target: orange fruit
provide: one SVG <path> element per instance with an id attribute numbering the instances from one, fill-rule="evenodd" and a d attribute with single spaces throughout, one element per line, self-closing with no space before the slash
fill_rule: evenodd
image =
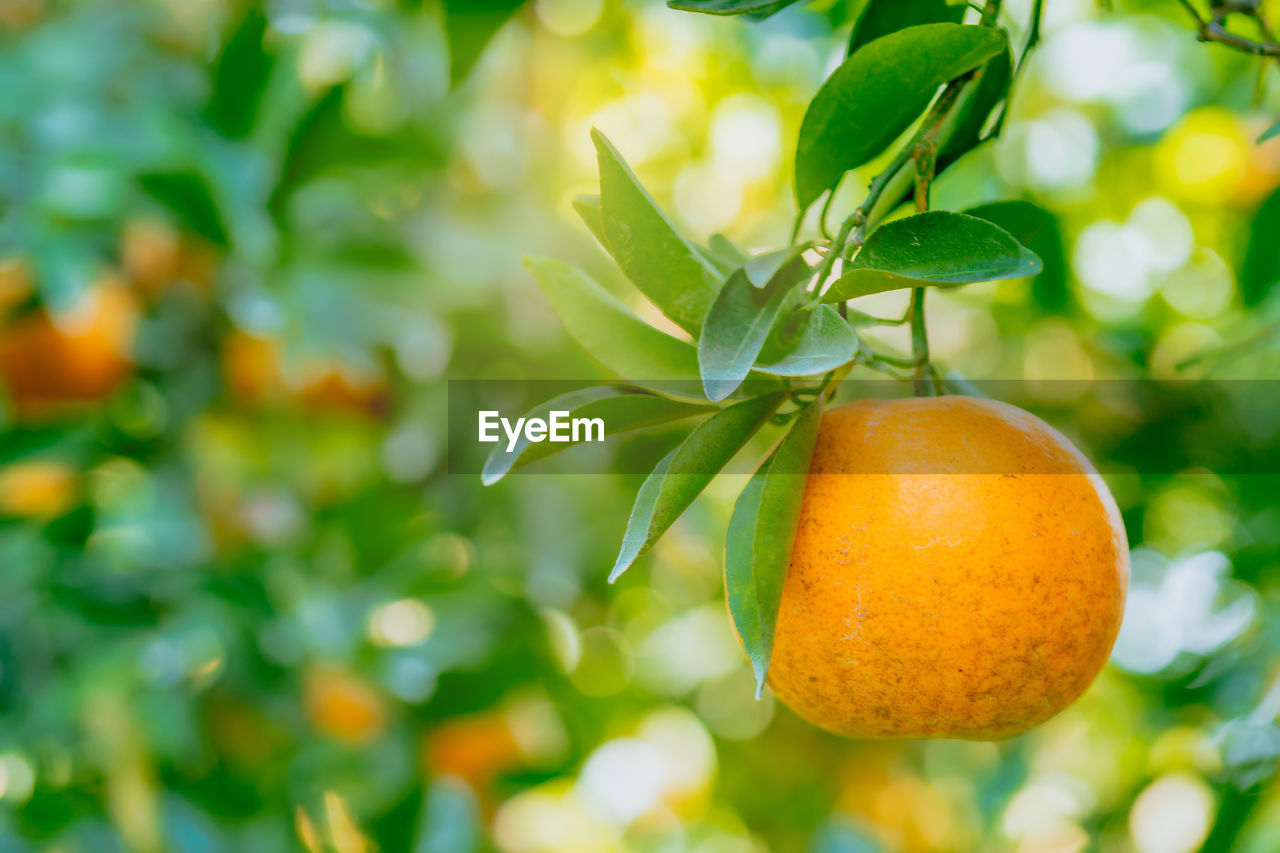
<path id="1" fill-rule="evenodd" d="M 283 345 L 277 339 L 234 332 L 225 342 L 223 353 L 224 374 L 229 388 L 235 397 L 255 406 L 292 398 L 310 411 L 330 413 L 335 412 L 378 414 L 385 410 L 387 403 L 387 388 L 383 376 L 358 373 L 330 359 L 313 359 L 299 365 L 287 365 Z"/>
<path id="2" fill-rule="evenodd" d="M 0 514 L 12 516 L 47 519 L 61 515 L 69 510 L 75 501 L 77 487 L 76 483 L 77 477 L 75 469 L 65 463 L 51 460 L 29 460 L 11 463 L 0 469 Z"/>
<path id="3" fill-rule="evenodd" d="M 848 737 L 944 737 L 985 740 L 1010 737 L 1045 721 L 1074 701 L 1092 682 L 1108 658 L 1121 623 L 1130 568 L 1125 533 L 1115 502 L 1094 468 L 1066 438 L 1035 416 L 1001 402 L 959 397 L 859 401 L 829 410 L 822 419 L 803 499 L 797 534 L 780 602 L 769 680 L 778 698 L 816 726 Z"/>
<path id="4" fill-rule="evenodd" d="M 494 711 L 444 721 L 427 736 L 425 747 L 428 766 L 433 775 L 452 775 L 465 780 L 473 789 L 480 790 L 486 788 L 496 776 L 522 763 L 523 754 L 505 715 Z"/>
<path id="5" fill-rule="evenodd" d="M 18 318 L 0 331 L 0 376 L 16 409 L 23 415 L 40 414 L 66 406 L 101 400 L 114 391 L 132 372 L 131 352 L 138 315 L 136 300 L 126 288 L 112 279 L 95 284 L 71 309 L 51 314 L 43 310 Z"/>
<path id="6" fill-rule="evenodd" d="M 310 672 L 305 683 L 304 702 L 307 715 L 314 727 L 326 735 L 351 743 L 362 743 L 376 738 L 387 726 L 387 711 L 381 694 L 359 676 L 345 670 L 324 667 Z"/>

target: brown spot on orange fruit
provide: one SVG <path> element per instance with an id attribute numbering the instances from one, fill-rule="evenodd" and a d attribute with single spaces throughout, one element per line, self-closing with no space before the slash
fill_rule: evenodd
<path id="1" fill-rule="evenodd" d="M 823 416 L 806 486 L 796 539 L 780 603 L 769 680 L 778 698 L 816 726 L 849 737 L 943 737 L 983 740 L 1010 737 L 1045 721 L 1074 701 L 1092 682 L 1108 658 L 1121 624 L 1130 563 L 1123 526 L 1115 502 L 1094 468 L 1067 438 L 1033 415 L 1005 403 L 961 397 L 863 401 L 834 408 Z"/>
<path id="2" fill-rule="evenodd" d="M 138 316 L 137 302 L 125 286 L 110 278 L 94 285 L 70 309 L 53 313 L 42 310 L 20 317 L 0 331 L 0 376 L 17 411 L 24 415 L 39 415 L 71 405 L 98 401 L 112 393 L 132 372 L 131 352 Z"/>

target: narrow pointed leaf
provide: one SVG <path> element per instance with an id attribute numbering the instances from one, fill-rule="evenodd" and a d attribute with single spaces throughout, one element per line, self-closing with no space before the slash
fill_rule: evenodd
<path id="1" fill-rule="evenodd" d="M 753 286 L 744 270 L 740 270 L 729 277 L 707 316 L 699 341 L 698 356 L 704 391 L 711 401 L 720 401 L 731 395 L 748 375 L 792 289 L 810 270 L 802 258 L 795 258 L 776 273 L 764 289 Z"/>
<path id="2" fill-rule="evenodd" d="M 515 13 L 525 0 L 447 0 L 443 0 L 450 65 L 450 86 L 455 89 L 462 84 L 492 38 Z"/>
<path id="3" fill-rule="evenodd" d="M 757 684 L 757 698 L 761 695 L 767 677 L 780 601 L 795 538 L 810 463 L 821 417 L 820 398 L 800 412 L 786 436 L 749 482 L 736 503 L 729 527 L 725 555 L 727 596 L 732 619 L 753 667 Z"/>
<path id="4" fill-rule="evenodd" d="M 709 253 L 715 256 L 721 262 L 728 265 L 729 270 L 745 264 L 749 257 L 725 236 L 719 233 L 713 233 L 710 237 L 708 243 Z"/>
<path id="5" fill-rule="evenodd" d="M 574 197 L 572 204 L 575 210 L 599 243 L 607 249 L 607 243 L 604 231 L 601 201 L 599 195 L 581 194 Z"/>
<path id="6" fill-rule="evenodd" d="M 703 422 L 678 446 L 662 459 L 641 486 L 627 526 L 620 552 L 609 577 L 611 584 L 654 544 L 715 476 L 774 413 L 784 398 L 784 392 L 775 392 L 741 402 L 720 411 Z"/>
<path id="7" fill-rule="evenodd" d="M 666 315 L 685 330 L 696 335 L 706 313 L 716 296 L 722 275 L 698 247 L 681 235 L 643 187 L 614 147 L 602 133 L 593 129 L 592 138 L 597 148 L 601 188 L 601 215 L 605 244 L 629 279 Z"/>
<path id="8" fill-rule="evenodd" d="M 1256 140 L 1257 144 L 1261 144 L 1267 142 L 1276 137 L 1280 137 L 1280 121 L 1277 121 L 1263 132 Z"/>
<path id="9" fill-rule="evenodd" d="M 850 56 L 864 45 L 881 37 L 908 27 L 931 23 L 947 22 L 959 24 L 964 17 L 965 4 L 953 5 L 944 0 L 869 0 L 862 9 L 853 27 L 847 52 Z"/>
<path id="10" fill-rule="evenodd" d="M 698 12 L 714 15 L 734 15 L 747 14 L 759 18 L 767 17 L 799 1 L 797 0 L 668 0 L 668 6 L 673 9 L 684 11 Z"/>
<path id="11" fill-rule="evenodd" d="M 772 375 L 797 377 L 821 374 L 842 366 L 853 360 L 859 349 L 859 340 L 855 331 L 840 315 L 836 309 L 829 305 L 819 305 L 810 312 L 802 335 L 793 348 L 779 359 L 769 364 L 761 364 L 756 367 L 758 371 Z"/>
<path id="12" fill-rule="evenodd" d="M 787 264 L 797 257 L 803 254 L 809 247 L 810 243 L 803 243 L 781 250 L 761 253 L 746 260 L 742 265 L 747 277 L 752 285 L 761 289 L 771 282 L 776 274 Z"/>
<path id="13" fill-rule="evenodd" d="M 525 263 L 571 335 L 594 357 L 607 367 L 630 381 L 667 380 L 695 380 L 699 378 L 697 351 L 691 344 L 674 338 L 648 325 L 605 289 L 576 268 L 554 259 L 527 258 Z"/>
<path id="14" fill-rule="evenodd" d="M 864 295 L 898 289 L 931 286 L 947 287 L 976 282 L 1027 277 L 1039 273 L 1042 268 L 1040 259 L 1000 227 L 983 219 L 958 213 L 930 211 L 887 223 L 873 232 L 844 275 L 837 280 L 823 297 L 824 302 L 838 302 Z"/>
<path id="15" fill-rule="evenodd" d="M 859 167 L 879 154 L 920 116 L 943 83 L 978 67 L 1007 46 L 1006 38 L 998 28 L 936 23 L 910 27 L 890 34 L 862 46 L 831 75 L 812 100 L 802 123 L 796 155 L 796 193 L 799 206 L 804 210 L 826 191 L 833 189 L 848 170 Z"/>
<path id="16" fill-rule="evenodd" d="M 981 76 L 959 107 L 960 119 L 939 150 L 935 167 L 937 175 L 941 173 L 984 140 L 983 132 L 990 118 L 1008 94 L 1013 72 L 1013 58 L 1007 42 L 1001 50 L 982 67 Z M 991 133 L 998 133 L 998 125 Z"/>
<path id="17" fill-rule="evenodd" d="M 638 387 L 611 385 L 574 390 L 538 405 L 524 417 L 547 419 L 552 412 L 564 412 L 568 419 L 599 419 L 603 422 L 605 435 L 612 435 L 690 417 L 708 411 L 709 407 L 669 399 Z M 496 483 L 510 471 L 574 446 L 574 442 L 531 442 L 523 431 L 509 451 L 506 436 L 502 436 L 483 466 L 481 477 L 485 485 Z"/>

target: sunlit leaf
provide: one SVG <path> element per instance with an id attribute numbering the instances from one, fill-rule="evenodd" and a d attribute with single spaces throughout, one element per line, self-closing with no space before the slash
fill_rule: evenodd
<path id="1" fill-rule="evenodd" d="M 976 282 L 1026 277 L 1040 273 L 1042 262 L 1006 231 L 983 219 L 962 214 L 939 211 L 930 211 L 888 223 L 873 232 L 848 269 L 822 297 L 825 302 L 835 302 L 884 291 L 925 286 L 952 286 Z"/>
<path id="2" fill-rule="evenodd" d="M 725 556 L 727 592 L 730 612 L 756 676 L 758 697 L 762 692 L 767 676 L 780 600 L 795 537 L 811 459 L 822 412 L 821 397 L 801 411 L 785 437 L 748 483 L 735 505 L 728 532 Z"/>
<path id="3" fill-rule="evenodd" d="M 703 422 L 678 446 L 662 459 L 642 484 L 628 522 L 621 549 L 608 580 L 613 582 L 654 544 L 715 476 L 774 413 L 784 398 L 784 392 L 775 392 L 746 400 L 724 409 Z"/>
<path id="4" fill-rule="evenodd" d="M 809 268 L 802 258 L 793 257 L 790 262 L 775 272 L 764 289 L 754 286 L 743 269 L 730 275 L 708 314 L 699 339 L 698 356 L 704 391 L 710 400 L 719 401 L 731 395 L 748 375 L 793 287 L 807 275 Z"/>
<path id="5" fill-rule="evenodd" d="M 648 325 L 606 290 L 579 270 L 558 260 L 542 258 L 527 258 L 525 263 L 571 335 L 594 357 L 611 370 L 632 381 L 661 380 L 699 380 L 697 350 L 690 344 L 676 339 Z"/>
<path id="6" fill-rule="evenodd" d="M 794 346 L 777 360 L 767 364 L 757 364 L 756 369 L 761 372 L 781 376 L 808 376 L 824 373 L 842 366 L 853 360 L 859 349 L 859 340 L 855 331 L 840 315 L 836 309 L 829 305 L 818 305 L 810 311 L 802 308 L 806 316 L 802 334 Z"/>
<path id="7" fill-rule="evenodd" d="M 638 387 L 611 385 L 574 390 L 538 405 L 523 417 L 547 419 L 551 412 L 565 412 L 570 419 L 601 419 L 607 436 L 690 417 L 708 411 L 708 407 L 671 400 Z M 510 471 L 574 446 L 576 442 L 531 442 L 523 430 L 509 451 L 506 437 L 502 436 L 484 464 L 481 477 L 485 485 L 496 483 Z"/>
<path id="8" fill-rule="evenodd" d="M 837 185 L 844 173 L 871 160 L 906 130 L 925 109 L 943 83 L 976 68 L 1006 47 L 1006 38 L 998 28 L 938 23 L 916 26 L 895 32 L 861 47 L 828 78 L 810 104 L 802 123 L 796 157 L 796 196 L 802 210 Z"/>
<path id="9" fill-rule="evenodd" d="M 681 235 L 643 187 L 617 151 L 602 133 L 594 129 L 591 134 L 598 153 L 601 189 L 601 212 L 606 245 L 626 275 L 656 306 L 681 327 L 695 335 L 717 294 L 722 275 L 698 247 Z"/>
<path id="10" fill-rule="evenodd" d="M 601 201 L 599 195 L 581 194 L 574 197 L 572 204 L 575 210 L 599 243 L 607 248 L 607 241 L 604 233 L 603 218 L 601 207 Z"/>

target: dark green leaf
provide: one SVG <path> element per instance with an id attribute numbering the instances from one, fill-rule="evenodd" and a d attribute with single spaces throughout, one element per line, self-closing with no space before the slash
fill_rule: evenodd
<path id="1" fill-rule="evenodd" d="M 839 183 L 844 173 L 873 159 L 908 128 L 925 109 L 943 83 L 976 68 L 1006 47 L 1006 38 L 998 28 L 938 23 L 906 28 L 865 45 L 842 64 L 823 85 L 808 108 L 802 123 L 796 157 L 796 195 L 802 210 Z"/>
<path id="2" fill-rule="evenodd" d="M 850 56 L 859 48 L 873 40 L 908 27 L 931 23 L 948 22 L 959 24 L 963 18 L 966 8 L 964 4 L 953 5 L 945 0 L 870 0 L 862 9 L 853 27 L 847 52 Z"/>
<path id="3" fill-rule="evenodd" d="M 602 419 L 608 436 L 685 418 L 708 411 L 707 407 L 668 399 L 640 388 L 625 386 L 600 386 L 572 391 L 539 405 L 526 414 L 526 418 L 547 418 L 552 411 L 566 412 L 569 418 Z M 484 464 L 481 476 L 485 485 L 496 483 L 510 471 L 574 446 L 574 443 L 530 442 L 523 431 L 509 452 L 505 438 L 501 439 Z"/>
<path id="4" fill-rule="evenodd" d="M 793 287 L 807 276 L 810 268 L 802 258 L 792 257 L 791 261 L 775 272 L 764 288 L 754 287 L 744 270 L 737 271 L 727 279 L 718 297 L 708 313 L 699 339 L 698 356 L 704 391 L 710 400 L 719 401 L 731 395 L 748 375 Z"/>
<path id="5" fill-rule="evenodd" d="M 212 76 L 212 91 L 206 110 L 207 121 L 214 130 L 229 138 L 238 139 L 249 135 L 256 123 L 260 105 L 274 66 L 274 57 L 264 50 L 263 39 L 269 22 L 257 4 L 246 4 L 245 11 L 227 40 L 216 61 Z"/>
<path id="6" fill-rule="evenodd" d="M 952 286 L 975 282 L 1026 277 L 1040 273 L 1041 261 L 1006 231 L 983 219 L 958 213 L 931 211 L 888 223 L 873 232 L 846 272 L 835 282 L 824 296 L 822 301 L 835 302 L 884 291 L 925 286 Z"/>
<path id="7" fill-rule="evenodd" d="M 694 380 L 699 378 L 697 351 L 692 345 L 667 335 L 644 322 L 611 294 L 579 270 L 558 260 L 541 258 L 527 258 L 525 263 L 571 335 L 595 358 L 615 372 L 632 381 L 659 380 Z"/>
<path id="8" fill-rule="evenodd" d="M 774 413 L 784 398 L 784 392 L 775 392 L 743 401 L 721 411 L 704 421 L 684 441 L 661 460 L 642 485 L 630 517 L 620 552 L 609 577 L 610 582 L 614 581 L 661 536 L 715 476 Z"/>
<path id="9" fill-rule="evenodd" d="M 1252 217 L 1249 238 L 1241 271 L 1241 286 L 1245 304 L 1251 306 L 1259 304 L 1273 287 L 1280 282 L 1280 239 L 1276 239 L 1280 232 L 1280 191 L 1276 191 L 1263 202 Z"/>
<path id="10" fill-rule="evenodd" d="M 764 373 L 782 376 L 807 376 L 821 374 L 847 364 L 856 356 L 859 348 L 859 340 L 856 333 L 831 305 L 819 305 L 811 311 L 804 309 L 798 309 L 808 316 L 803 333 L 792 349 L 773 363 L 758 365 L 756 369 Z"/>
<path id="11" fill-rule="evenodd" d="M 1277 121 L 1263 132 L 1256 141 L 1258 145 L 1280 136 L 1280 121 Z"/>
<path id="12" fill-rule="evenodd" d="M 1036 305 L 1049 311 L 1063 311 L 1071 303 L 1071 295 L 1067 285 L 1067 267 L 1062 235 L 1056 217 L 1047 211 L 1029 202 L 1013 200 L 982 205 L 963 212 L 994 223 L 1007 231 L 1042 260 L 1043 269 L 1032 282 L 1032 296 Z"/>
<path id="13" fill-rule="evenodd" d="M 661 310 L 681 327 L 695 335 L 717 294 L 721 275 L 699 248 L 682 236 L 641 185 L 614 147 L 599 130 L 592 130 L 592 137 L 597 148 L 600 174 L 603 229 L 607 246 L 628 278 Z"/>
<path id="14" fill-rule="evenodd" d="M 599 243 L 607 249 L 607 244 L 604 231 L 600 197 L 597 195 L 581 194 L 574 197 L 572 203 L 575 210 Z"/>
<path id="15" fill-rule="evenodd" d="M 799 0 L 668 0 L 668 6 L 673 9 L 716 15 L 730 15 L 749 14 L 754 17 L 761 18 L 767 17 L 793 4 Z"/>
<path id="16" fill-rule="evenodd" d="M 444 0 L 445 20 L 450 58 L 450 84 L 455 88 L 462 84 L 491 39 L 524 2 L 524 0 Z"/>
<path id="17" fill-rule="evenodd" d="M 979 78 L 960 106 L 960 118 L 955 127 L 948 135 L 938 154 L 935 168 L 938 175 L 985 139 L 982 134 L 990 117 L 1007 95 L 1012 79 L 1012 55 L 1006 42 L 1002 50 L 984 65 Z"/>
<path id="18" fill-rule="evenodd" d="M 154 172 L 141 174 L 138 178 L 139 185 L 143 191 L 170 210 L 187 229 L 202 236 L 215 245 L 224 246 L 228 245 L 228 235 L 210 184 L 200 175 L 191 170 L 170 172 Z"/>
<path id="19" fill-rule="evenodd" d="M 821 418 L 821 401 L 820 397 L 800 412 L 786 436 L 749 482 L 736 503 L 729 527 L 725 555 L 727 596 L 733 621 L 755 672 L 758 698 L 762 692 L 767 676 L 780 600 L 795 538 L 808 472 Z"/>

